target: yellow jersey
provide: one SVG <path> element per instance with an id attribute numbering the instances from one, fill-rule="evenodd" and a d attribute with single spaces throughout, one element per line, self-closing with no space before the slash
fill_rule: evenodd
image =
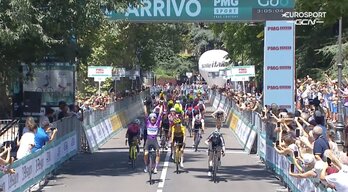
<path id="1" fill-rule="evenodd" d="M 174 137 L 185 137 L 185 130 L 186 130 L 185 126 L 181 125 L 182 126 L 178 127 L 175 125 L 173 125 L 171 131 L 172 129 L 172 135 L 174 135 Z"/>

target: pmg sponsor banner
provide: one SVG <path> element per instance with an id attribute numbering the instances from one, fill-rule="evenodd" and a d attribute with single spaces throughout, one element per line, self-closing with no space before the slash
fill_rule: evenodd
<path id="1" fill-rule="evenodd" d="M 120 122 L 119 115 L 117 114 L 113 116 L 110 118 L 110 119 L 112 127 L 112 130 L 115 131 L 122 127 L 121 120 Z"/>
<path id="2" fill-rule="evenodd" d="M 283 21 L 267 21 L 265 26 L 264 61 L 264 105 L 268 105 L 277 104 L 278 108 L 284 108 L 290 111 L 294 112 L 294 97 L 295 91 L 294 87 L 295 75 L 295 27 L 294 23 Z"/>
<path id="3" fill-rule="evenodd" d="M 241 122 L 236 114 L 234 114 L 233 113 L 232 118 L 230 125 L 230 128 L 235 131 L 237 128 L 239 122 Z"/>
<path id="4" fill-rule="evenodd" d="M 216 95 L 218 96 L 215 96 L 214 100 L 213 105 L 214 108 L 218 108 L 219 103 L 220 99 L 220 95 Z"/>
<path id="5" fill-rule="evenodd" d="M 130 104 L 127 108 L 125 108 L 121 111 L 114 114 L 109 117 L 106 117 L 93 127 L 84 127 L 85 132 L 89 147 L 91 149 L 91 153 L 97 151 L 100 146 L 101 146 L 109 139 L 120 129 L 126 126 L 131 121 L 132 121 L 144 112 L 143 109 L 142 101 L 138 99 L 134 98 L 134 102 Z"/>
<path id="6" fill-rule="evenodd" d="M 109 20 L 126 20 L 132 22 L 155 22 L 157 21 L 162 22 L 185 21 L 190 22 L 197 21 L 202 22 L 206 21 L 225 22 L 234 21 L 259 20 L 283 19 L 281 13 L 288 11 L 292 11 L 294 7 L 294 0 L 140 0 L 137 5 L 129 5 L 127 9 L 115 11 L 106 6 L 102 7 L 104 13 Z"/>
<path id="7" fill-rule="evenodd" d="M 249 153 L 250 153 L 254 143 L 257 135 L 256 131 L 249 128 L 251 132 L 250 133 L 249 137 L 248 137 L 246 145 L 246 149 L 248 152 Z"/>
<path id="8" fill-rule="evenodd" d="M 6 192 L 19 191 L 24 191 L 34 184 L 38 183 L 40 180 L 44 178 L 46 174 L 55 169 L 60 165 L 67 159 L 71 157 L 77 153 L 77 135 L 75 131 L 58 140 L 53 142 L 42 148 L 42 149 L 19 160 L 14 163 L 13 167 L 16 171 L 16 173 L 12 175 L 2 175 L 0 179 L 0 186 L 2 190 Z"/>

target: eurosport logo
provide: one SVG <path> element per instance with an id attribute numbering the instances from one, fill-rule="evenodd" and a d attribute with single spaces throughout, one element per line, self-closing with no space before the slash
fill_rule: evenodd
<path id="1" fill-rule="evenodd" d="M 293 19 L 295 20 L 293 22 L 297 25 L 306 26 L 310 26 L 318 24 L 323 24 L 324 22 L 323 20 L 326 16 L 326 12 L 286 12 L 282 14 L 282 18 Z"/>

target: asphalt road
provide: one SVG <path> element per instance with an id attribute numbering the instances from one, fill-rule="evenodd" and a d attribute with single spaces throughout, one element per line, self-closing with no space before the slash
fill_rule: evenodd
<path id="1" fill-rule="evenodd" d="M 222 160 L 222 166 L 219 171 L 218 175 L 219 183 L 213 183 L 207 173 L 207 148 L 203 142 L 201 142 L 199 151 L 195 152 L 190 148 L 192 145 L 192 138 L 188 138 L 186 143 L 188 147 L 185 150 L 184 164 L 185 168 L 178 174 L 175 173 L 175 164 L 169 158 L 169 152 L 165 151 L 161 153 L 161 162 L 158 174 L 154 175 L 155 183 L 150 185 L 148 181 L 148 174 L 143 172 L 144 166 L 142 152 L 137 160 L 137 166 L 134 170 L 128 166 L 128 148 L 124 143 L 124 138 L 126 130 L 121 131 L 109 141 L 97 152 L 93 154 L 79 154 L 71 161 L 65 164 L 48 182 L 40 191 L 51 192 L 73 192 L 77 191 L 92 192 L 98 191 L 109 192 L 121 191 L 128 192 L 191 192 L 192 190 L 203 192 L 228 192 L 232 191 L 237 192 L 274 192 L 281 187 L 273 175 L 265 170 L 265 166 L 259 162 L 259 158 L 255 155 L 248 155 L 242 150 L 240 145 L 230 129 L 225 126 L 222 130 L 226 144 L 227 151 L 225 156 Z M 207 128 L 203 136 L 204 140 L 213 130 L 213 120 L 208 112 L 206 120 Z M 210 112 L 214 109 L 207 107 Z"/>

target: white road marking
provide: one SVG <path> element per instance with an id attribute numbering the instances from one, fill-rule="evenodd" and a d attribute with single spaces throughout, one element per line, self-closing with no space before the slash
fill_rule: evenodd
<path id="1" fill-rule="evenodd" d="M 158 189 L 157 192 L 162 192 L 166 178 L 168 168 L 169 164 L 170 152 L 167 152 L 163 166 L 163 168 L 161 174 L 160 181 L 158 185 Z"/>

